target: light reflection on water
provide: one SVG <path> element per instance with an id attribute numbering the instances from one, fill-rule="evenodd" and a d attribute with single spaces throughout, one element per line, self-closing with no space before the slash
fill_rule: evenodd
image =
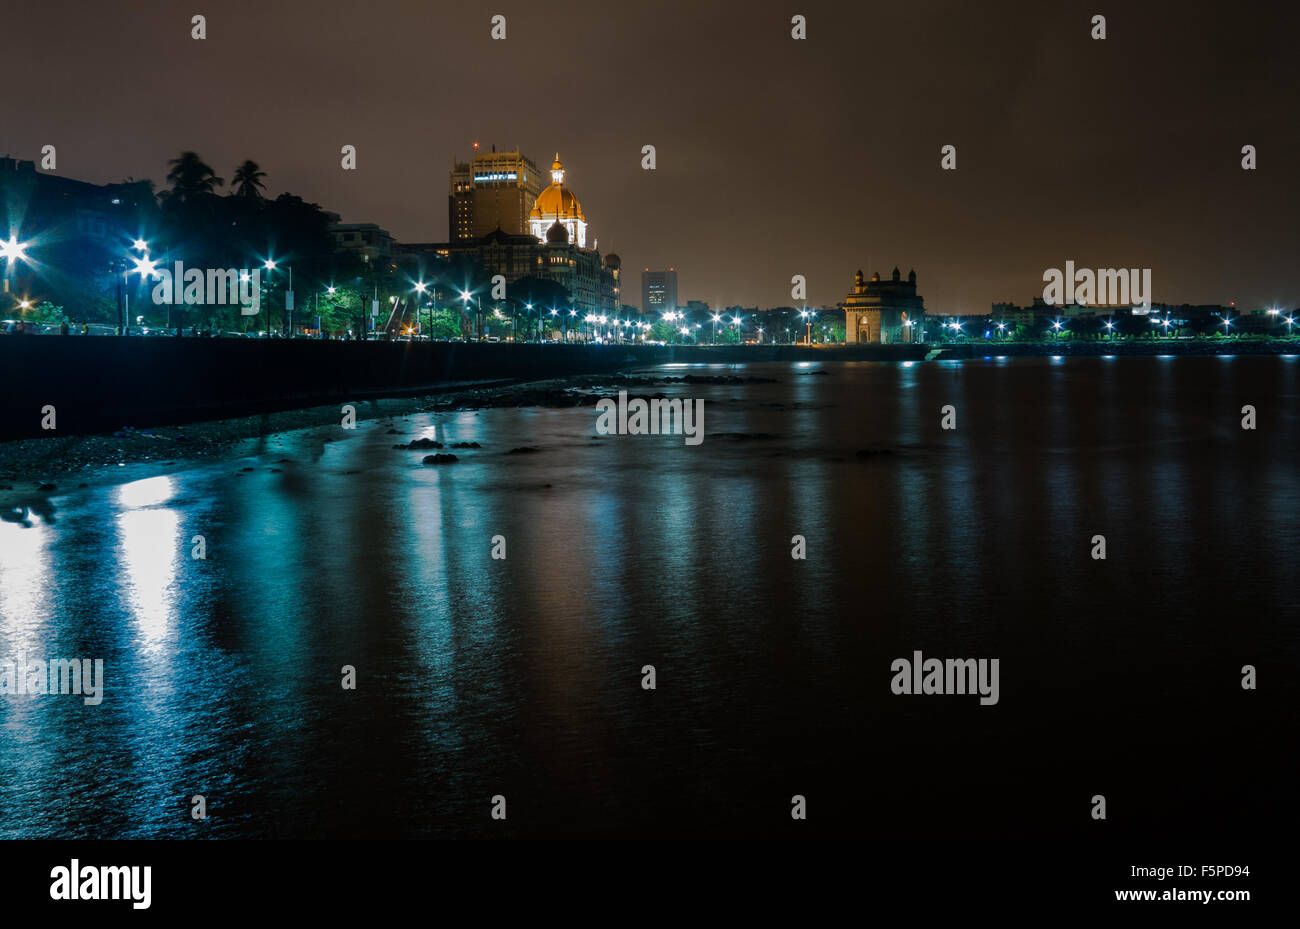
<path id="1" fill-rule="evenodd" d="M 1266 735 L 1295 723 L 1266 697 L 1248 716 L 1202 695 L 1248 660 L 1295 669 L 1298 649 L 1288 570 L 1299 554 L 1295 364 L 1243 357 L 1228 365 L 1211 359 L 997 359 L 961 363 L 726 366 L 711 373 L 768 375 L 776 384 L 666 386 L 666 395 L 705 398 L 707 441 L 697 449 L 671 437 L 595 437 L 592 409 L 470 411 L 386 421 L 298 434 L 264 458 L 208 464 L 123 485 L 59 494 L 0 523 L 0 661 L 17 654 L 104 657 L 109 695 L 98 709 L 62 696 L 2 696 L 0 835 L 484 835 L 490 796 L 508 794 L 512 817 L 492 834 L 776 834 L 765 816 L 801 791 L 842 812 L 810 826 L 832 834 L 965 818 L 982 823 L 971 790 L 1001 810 L 987 826 L 1020 835 L 1053 816 L 1058 795 L 1101 779 L 1137 790 L 1177 775 L 1187 787 L 1144 796 L 1145 825 L 1169 826 L 1235 775 L 1195 747 L 1198 727 L 1218 725 L 1268 755 Z M 903 700 L 888 693 L 889 660 L 912 651 L 1003 660 L 1003 700 L 993 713 L 952 700 Z M 453 467 L 422 467 L 422 453 L 390 446 L 434 433 L 441 442 L 478 441 Z M 55 764 L 33 745 L 95 743 L 97 757 Z M 867 776 L 893 798 L 887 810 L 853 803 Z M 187 817 L 189 795 L 205 792 L 215 815 L 198 826 Z M 1250 814 L 1251 791 L 1239 790 L 1214 818 Z M 1156 736 L 1125 727 L 1143 713 L 1165 720 Z M 1193 708 L 1186 721 L 1160 716 L 1172 694 Z M 1257 433 L 1238 428 L 1245 402 L 1262 410 Z M 1095 533 L 1107 536 L 1107 561 L 1089 558 Z M 1077 732 L 1107 733 L 1081 756 Z M 1294 675 L 1274 674 L 1278 691 L 1295 697 Z M 939 428 L 945 405 L 956 408 L 957 430 Z M 791 558 L 794 535 L 806 538 L 807 559 Z M 208 557 L 192 558 L 193 536 L 204 535 Z M 642 689 L 645 666 L 655 666 L 657 689 Z M 356 671 L 356 690 L 341 687 L 345 665 Z M 506 559 L 493 559 L 494 536 L 505 537 Z"/>
<path id="2" fill-rule="evenodd" d="M 118 563 L 123 572 L 121 592 L 129 603 L 131 615 L 139 633 L 142 647 L 151 649 L 167 647 L 173 623 L 178 575 L 176 564 L 180 542 L 179 531 L 180 515 L 172 510 L 149 507 L 140 509 L 128 509 L 118 514 Z M 122 488 L 124 506 L 127 496 L 129 486 Z M 166 482 L 170 484 L 171 478 L 160 478 Z"/>

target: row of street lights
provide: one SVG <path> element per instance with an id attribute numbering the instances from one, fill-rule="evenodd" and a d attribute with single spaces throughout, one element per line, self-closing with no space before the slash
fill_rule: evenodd
<path id="1" fill-rule="evenodd" d="M 645 339 L 653 327 L 647 322 L 611 317 L 605 314 L 588 314 L 581 319 L 593 339 Z M 139 274 L 141 281 L 158 278 L 159 261 L 151 255 L 149 242 L 143 238 L 135 238 L 121 266 L 123 283 L 133 274 Z M 4 263 L 4 292 L 10 292 L 10 278 L 14 264 L 19 261 L 30 262 L 27 250 L 31 242 L 20 242 L 15 231 L 11 231 L 8 241 L 0 240 L 0 258 Z M 685 323 L 685 313 L 674 310 L 663 314 L 664 319 L 684 340 L 692 334 L 692 327 Z M 562 322 L 566 342 L 569 334 L 568 324 L 578 322 L 578 310 L 570 307 L 566 317 L 560 315 L 560 309 L 550 307 L 549 316 Z M 129 293 L 119 290 L 119 309 L 123 333 L 130 331 Z M 292 266 L 284 266 L 289 276 L 285 310 L 288 329 L 292 333 L 293 293 Z M 480 298 L 469 290 L 461 289 L 458 294 L 467 312 L 472 301 L 481 320 L 482 307 Z M 800 314 L 807 324 L 806 340 L 811 344 L 811 325 L 816 314 L 805 309 Z M 416 281 L 412 290 L 421 298 L 430 294 L 430 286 L 422 281 Z M 280 263 L 273 258 L 266 258 L 261 265 L 269 275 L 279 269 Z M 713 340 L 716 344 L 718 324 L 725 320 L 721 313 L 713 313 Z M 743 331 L 744 315 L 734 315 L 730 321 L 731 325 Z M 32 306 L 30 299 L 24 298 L 17 304 L 25 311 Z M 338 288 L 331 284 L 324 290 L 327 296 L 335 296 Z M 270 335 L 271 319 L 269 305 L 264 330 Z M 430 337 L 432 333 L 434 305 L 429 304 Z M 523 308 L 530 314 L 536 307 L 529 301 Z M 759 326 L 757 332 L 761 343 L 764 328 Z M 515 321 L 515 338 L 519 337 L 517 315 Z M 434 303 L 439 299 L 439 291 L 433 290 Z M 697 322 L 693 328 L 698 331 L 703 326 Z M 129 267 L 124 263 L 128 260 L 133 264 Z"/>

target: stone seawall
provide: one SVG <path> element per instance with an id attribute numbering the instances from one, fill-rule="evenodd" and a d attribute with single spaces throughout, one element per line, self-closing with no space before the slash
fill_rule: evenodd
<path id="1" fill-rule="evenodd" d="M 41 428 L 42 408 L 54 406 L 58 434 L 98 432 L 126 425 L 142 426 L 182 423 L 380 396 L 397 396 L 474 380 L 531 379 L 620 370 L 670 361 L 671 351 L 661 347 L 540 345 L 500 343 L 409 343 L 144 337 L 0 336 L 0 390 L 4 398 L 0 438 L 38 437 L 49 433 Z"/>

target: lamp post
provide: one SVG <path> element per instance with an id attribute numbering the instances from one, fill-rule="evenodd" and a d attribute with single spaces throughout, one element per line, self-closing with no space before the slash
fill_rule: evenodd
<path id="1" fill-rule="evenodd" d="M 415 285 L 414 289 L 416 293 L 422 297 L 426 295 L 427 291 L 427 285 L 423 281 L 418 281 Z M 430 341 L 432 338 L 432 308 L 430 308 L 430 314 L 429 318 L 430 324 L 430 328 L 427 336 Z M 419 320 L 419 307 L 417 304 L 416 314 L 417 324 Z"/>
<path id="2" fill-rule="evenodd" d="M 140 274 L 142 281 L 157 276 L 156 266 L 157 262 L 151 258 L 146 251 L 141 257 L 127 256 L 119 261 L 123 270 L 122 279 L 119 285 L 119 293 L 121 297 L 119 304 L 122 314 L 122 335 L 129 335 L 130 327 L 129 302 L 129 294 L 125 289 L 131 274 L 136 273 Z M 168 327 L 171 323 L 171 303 L 168 303 Z M 127 260 L 134 262 L 135 267 L 127 269 L 125 265 Z M 173 286 L 177 286 L 178 282 L 173 282 Z"/>
<path id="3" fill-rule="evenodd" d="M 269 258 L 263 261 L 263 267 L 267 274 L 267 282 L 264 288 L 266 300 L 266 317 L 264 325 L 264 332 L 269 340 L 271 332 L 270 328 L 271 322 L 271 307 L 269 301 L 272 289 L 272 274 L 277 266 L 277 262 Z"/>
<path id="4" fill-rule="evenodd" d="M 459 297 L 464 305 L 463 308 L 463 314 L 467 317 L 469 316 L 468 309 L 471 298 L 470 292 L 465 290 L 461 290 Z M 471 335 L 475 334 L 476 325 L 471 325 Z"/>

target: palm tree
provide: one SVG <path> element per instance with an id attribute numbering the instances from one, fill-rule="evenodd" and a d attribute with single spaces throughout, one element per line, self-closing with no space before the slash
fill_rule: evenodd
<path id="1" fill-rule="evenodd" d="M 262 179 L 267 176 L 253 160 L 247 160 L 237 167 L 233 177 L 232 186 L 233 195 L 242 199 L 263 200 L 261 191 L 265 189 Z"/>
<path id="2" fill-rule="evenodd" d="M 199 155 L 192 151 L 187 151 L 169 162 L 171 169 L 166 179 L 172 186 L 168 198 L 184 202 L 205 195 L 209 195 L 224 183 L 223 179 L 216 176 L 212 168 L 202 161 Z"/>

